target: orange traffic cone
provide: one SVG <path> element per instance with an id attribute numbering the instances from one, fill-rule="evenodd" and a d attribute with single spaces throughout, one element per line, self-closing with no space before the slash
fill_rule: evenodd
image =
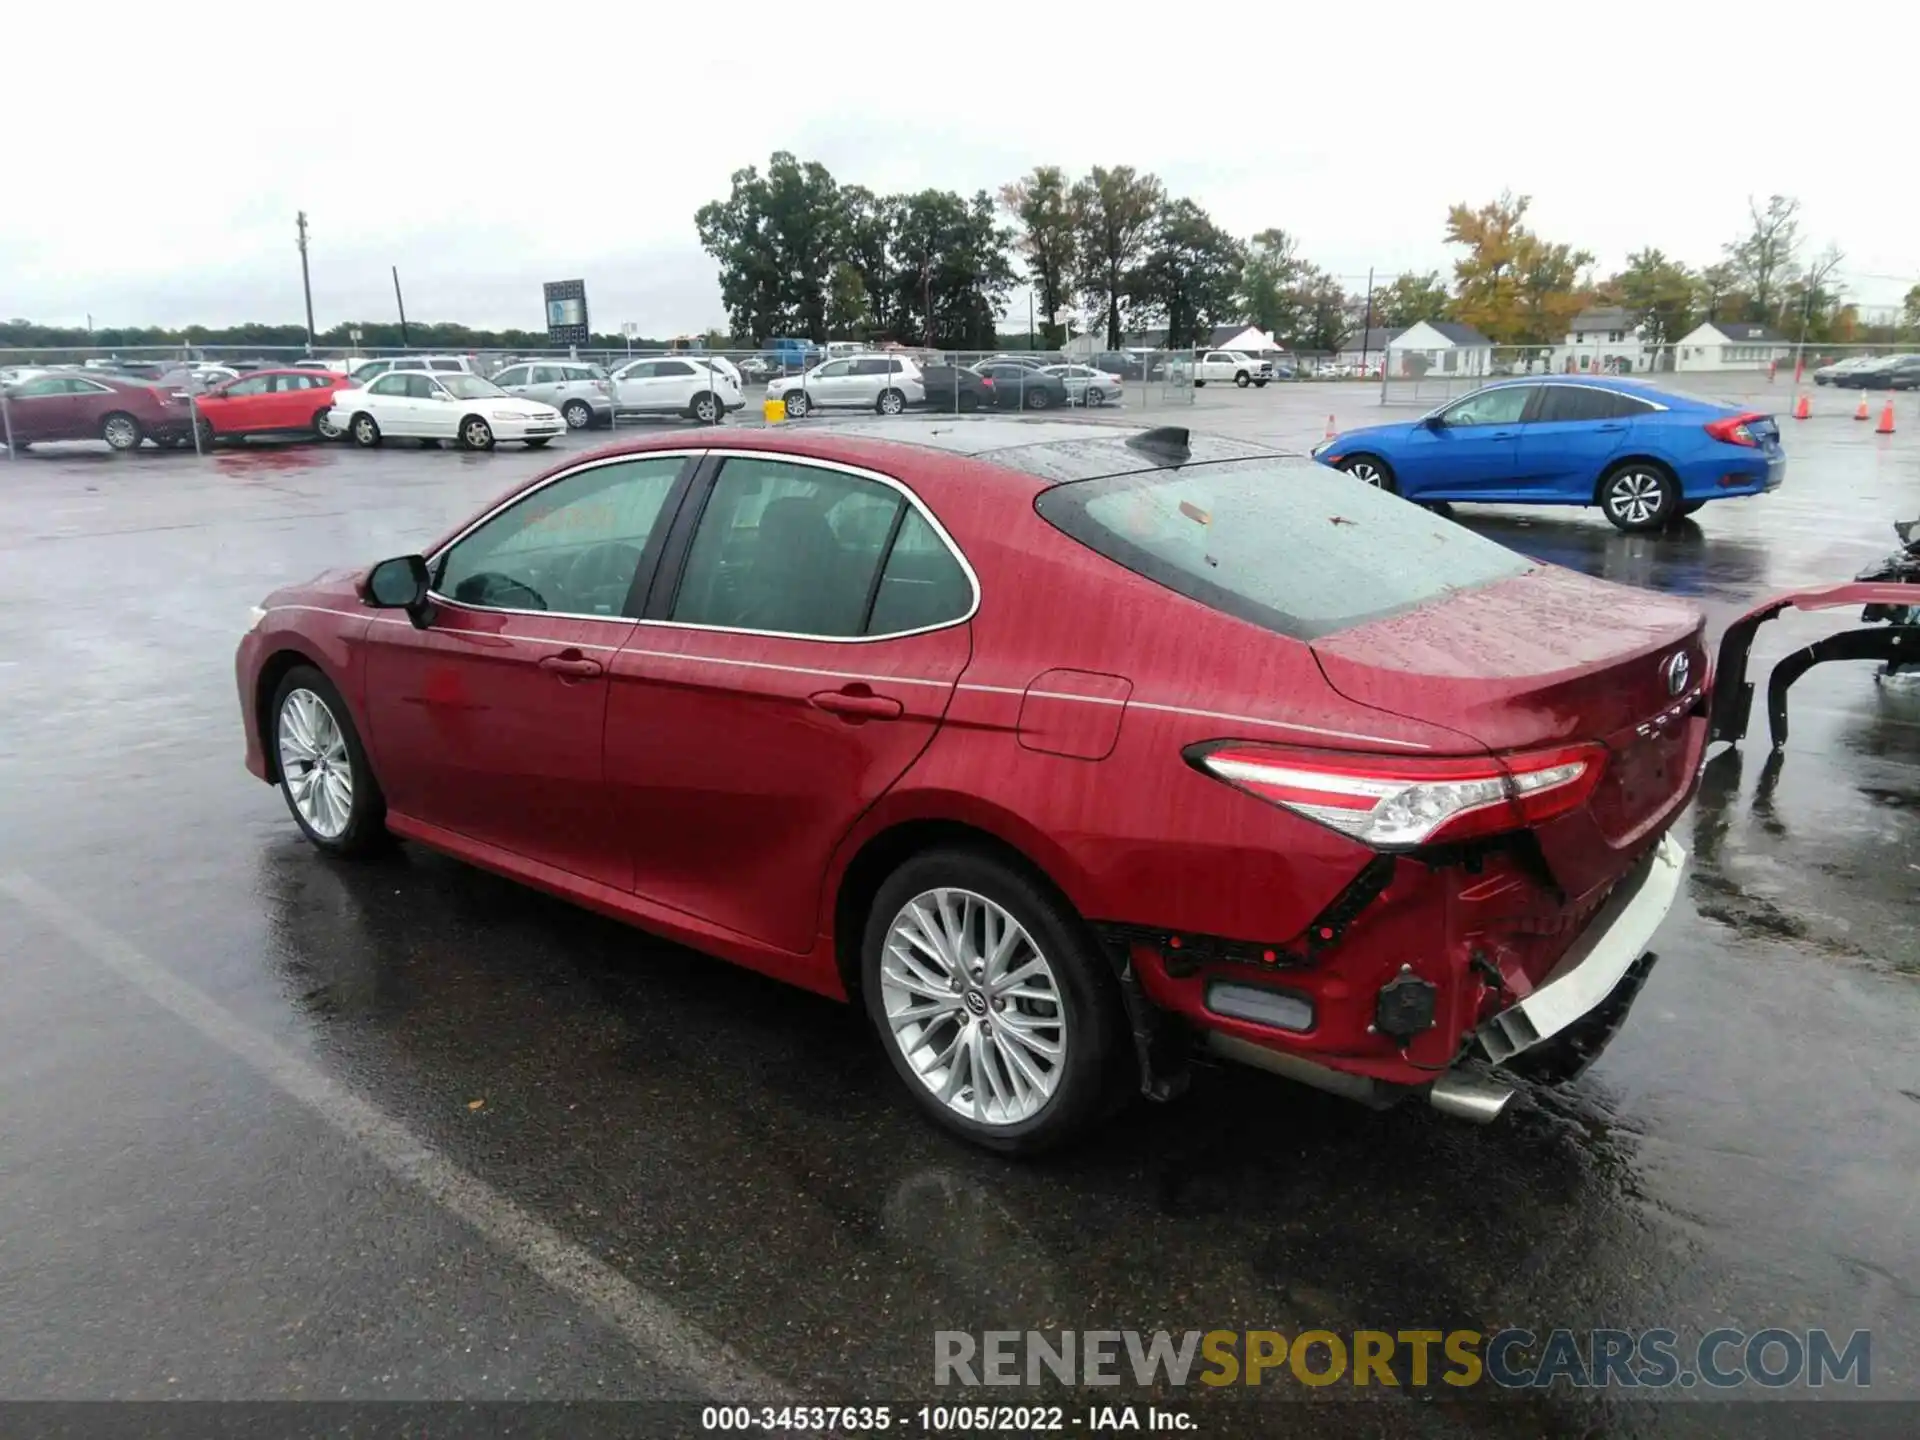
<path id="1" fill-rule="evenodd" d="M 1336 433 L 1335 420 L 1333 415 L 1329 414 L 1323 439 L 1331 439 L 1335 437 Z"/>
<path id="2" fill-rule="evenodd" d="M 1857 421 L 1865 421 L 1871 418 L 1870 411 L 1867 398 L 1863 389 L 1854 417 Z"/>
<path id="3" fill-rule="evenodd" d="M 1890 395 L 1882 410 L 1875 433 L 1880 434 L 1894 434 L 1894 407 Z"/>
<path id="4" fill-rule="evenodd" d="M 1792 413 L 1792 418 L 1799 420 L 1805 420 L 1810 418 L 1810 403 L 1808 395 L 1802 392 L 1798 397 Z"/>

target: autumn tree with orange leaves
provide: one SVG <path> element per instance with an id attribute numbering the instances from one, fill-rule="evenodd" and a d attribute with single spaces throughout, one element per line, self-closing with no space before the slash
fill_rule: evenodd
<path id="1" fill-rule="evenodd" d="M 1451 307 L 1454 319 L 1471 325 L 1497 344 L 1554 344 L 1564 340 L 1573 317 L 1594 300 L 1591 291 L 1580 284 L 1580 271 L 1594 262 L 1592 253 L 1544 240 L 1522 222 L 1532 199 L 1503 192 L 1499 198 L 1475 210 L 1462 203 L 1449 208 L 1447 242 L 1466 247 L 1468 253 L 1454 263 L 1456 294 Z"/>

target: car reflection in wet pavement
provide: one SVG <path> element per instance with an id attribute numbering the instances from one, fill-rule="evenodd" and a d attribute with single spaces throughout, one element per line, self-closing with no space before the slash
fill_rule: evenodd
<path id="1" fill-rule="evenodd" d="M 1251 1071 L 1205 1070 L 1182 1101 L 1127 1111 L 1096 1143 L 1040 1164 L 1008 1164 L 946 1140 L 912 1114 L 857 1013 L 640 935 L 413 847 L 365 864 L 327 864 L 300 839 L 277 796 L 242 771 L 231 655 L 248 607 L 277 583 L 415 547 L 504 486 L 560 457 L 308 448 L 96 460 L 49 451 L 0 468 L 0 537 L 9 603 L 0 609 L 0 922 L 8 976 L 0 1020 L 1 1397 L 610 1398 L 737 1393 L 756 1384 L 836 1400 L 934 1400 L 935 1329 L 1477 1328 L 1790 1326 L 1873 1331 L 1875 1398 L 1920 1398 L 1920 1044 L 1920 700 L 1874 686 L 1866 665 L 1823 667 L 1797 689 L 1791 748 L 1718 758 L 1677 833 L 1695 855 L 1688 888 L 1656 942 L 1661 958 L 1625 1031 L 1586 1077 L 1476 1129 L 1413 1106 L 1376 1114 Z M 1672 536 L 1620 536 L 1596 512 L 1462 511 L 1462 521 L 1538 559 L 1695 598 L 1718 629 L 1768 591 L 1847 577 L 1889 545 L 1914 447 L 1892 452 L 1799 429 L 1788 487 L 1763 501 L 1712 507 Z M 1416 1418 L 1436 1433 L 1662 1433 L 1683 1417 L 1559 1391 L 1544 1400 Z M 1374 1431 L 1366 1415 L 1184 1395 L 1224 1433 Z M 1835 620 L 1792 615 L 1763 632 L 1755 673 Z"/>

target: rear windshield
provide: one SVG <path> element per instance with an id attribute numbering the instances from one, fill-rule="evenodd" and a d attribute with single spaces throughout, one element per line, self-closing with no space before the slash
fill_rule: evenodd
<path id="1" fill-rule="evenodd" d="M 1067 483 L 1043 491 L 1036 499 L 1037 513 L 1063 532 L 1118 564 L 1201 604 L 1282 635 L 1307 641 L 1416 607 L 1452 591 L 1472 589 L 1527 572 L 1534 562 L 1420 507 L 1313 462 L 1285 457 L 1195 465 Z"/>

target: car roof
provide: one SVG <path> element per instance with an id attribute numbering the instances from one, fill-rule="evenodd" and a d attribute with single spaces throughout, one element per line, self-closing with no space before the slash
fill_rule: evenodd
<path id="1" fill-rule="evenodd" d="M 891 472 L 898 467 L 936 456 L 983 462 L 1008 478 L 1021 477 L 1026 495 L 1055 484 L 1158 469 L 1165 463 L 1127 443 L 1151 432 L 1150 427 L 1005 416 L 916 415 L 873 419 L 790 422 L 770 429 L 730 431 L 711 442 L 713 449 L 769 451 Z M 1298 452 L 1226 436 L 1178 431 L 1187 441 L 1189 463 L 1201 464 L 1240 459 L 1279 458 L 1310 463 Z M 596 452 L 600 456 L 688 447 L 686 431 L 628 442 Z M 931 495 L 959 478 L 942 479 L 937 465 L 911 477 Z M 968 467 L 965 484 L 978 484 L 990 471 Z"/>

